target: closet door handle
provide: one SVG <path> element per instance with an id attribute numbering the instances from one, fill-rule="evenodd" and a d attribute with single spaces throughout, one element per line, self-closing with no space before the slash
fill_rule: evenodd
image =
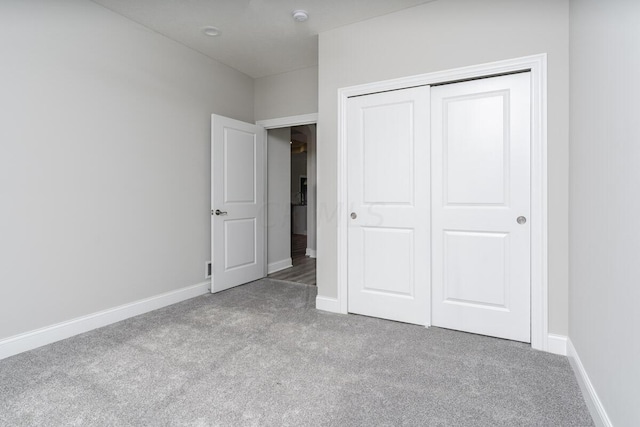
<path id="1" fill-rule="evenodd" d="M 227 215 L 227 212 L 225 211 L 221 211 L 218 209 L 215 210 L 215 215 L 219 216 L 223 215 Z"/>

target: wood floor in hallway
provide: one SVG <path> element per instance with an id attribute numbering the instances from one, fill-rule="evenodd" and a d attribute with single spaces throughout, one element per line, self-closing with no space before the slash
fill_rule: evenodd
<path id="1" fill-rule="evenodd" d="M 292 253 L 292 261 L 293 267 L 268 275 L 268 278 L 312 285 L 316 286 L 316 259 L 311 257 L 305 256 L 306 250 L 306 235 L 297 235 L 293 234 L 291 243 Z"/>

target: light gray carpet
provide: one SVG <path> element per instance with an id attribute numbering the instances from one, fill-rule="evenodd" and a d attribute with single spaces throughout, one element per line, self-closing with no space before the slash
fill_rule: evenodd
<path id="1" fill-rule="evenodd" d="M 360 316 L 332 314 L 315 310 L 316 287 L 263 280 L 214 295 L 203 296 L 0 361 L 0 426 L 112 425 L 195 426 L 519 426 L 592 426 L 592 422 L 566 358 L 532 350 L 523 344 L 435 328 L 426 328 Z"/>

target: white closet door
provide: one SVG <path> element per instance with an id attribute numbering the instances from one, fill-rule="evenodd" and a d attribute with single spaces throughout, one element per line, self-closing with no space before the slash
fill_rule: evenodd
<path id="1" fill-rule="evenodd" d="M 432 250 L 433 256 L 432 325 L 526 342 L 530 341 L 530 73 L 510 75 L 432 87 L 431 92 L 432 133 Z"/>
<path id="2" fill-rule="evenodd" d="M 351 98 L 348 102 L 348 206 L 345 214 L 350 215 L 348 235 L 348 312 L 422 325 L 428 324 L 429 315 L 430 258 L 429 229 L 430 219 L 429 202 L 429 87 L 420 87 Z"/>

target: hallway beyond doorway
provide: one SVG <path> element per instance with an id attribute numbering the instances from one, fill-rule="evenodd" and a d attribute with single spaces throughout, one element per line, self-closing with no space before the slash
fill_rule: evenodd
<path id="1" fill-rule="evenodd" d="M 316 259 L 305 255 L 307 244 L 307 235 L 292 234 L 291 239 L 291 254 L 293 267 L 268 275 L 268 278 L 316 286 Z"/>

